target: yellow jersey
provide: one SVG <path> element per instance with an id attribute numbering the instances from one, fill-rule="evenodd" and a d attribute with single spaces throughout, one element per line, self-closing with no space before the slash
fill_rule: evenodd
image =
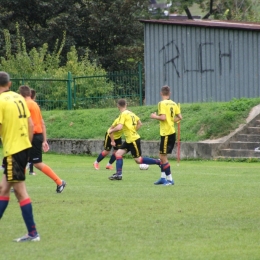
<path id="1" fill-rule="evenodd" d="M 113 135 L 115 140 L 121 138 L 123 131 L 124 130 L 120 130 L 116 132 L 113 132 Z M 112 124 L 113 125 L 109 128 L 108 128 L 107 132 L 109 135 L 110 128 L 113 127 L 117 126 L 119 121 L 119 117 L 117 118 L 116 118 Z"/>
<path id="2" fill-rule="evenodd" d="M 136 129 L 137 123 L 137 122 L 141 119 L 132 112 L 128 110 L 126 110 L 122 112 L 119 117 L 119 121 L 118 124 L 122 124 L 123 126 L 123 131 L 126 141 L 126 143 L 131 143 L 140 138 L 139 134 L 138 134 Z"/>
<path id="3" fill-rule="evenodd" d="M 12 91 L 7 91 L 0 94 L 0 111 L 1 137 L 3 145 L 3 153 L 4 157 L 14 154 L 31 147 L 31 144 L 29 139 L 28 124 L 28 118 L 30 117 L 30 113 L 25 102 L 24 98 L 20 95 Z"/>
<path id="4" fill-rule="evenodd" d="M 180 110 L 178 106 L 174 101 L 170 100 L 164 100 L 158 103 L 158 115 L 160 115 L 164 114 L 166 117 L 167 118 L 163 121 L 160 121 L 160 135 L 163 136 L 170 135 L 174 133 L 175 133 L 174 123 L 174 119 L 176 115 L 180 114 Z"/>

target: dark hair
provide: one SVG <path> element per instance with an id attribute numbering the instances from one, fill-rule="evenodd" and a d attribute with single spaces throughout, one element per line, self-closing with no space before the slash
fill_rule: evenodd
<path id="1" fill-rule="evenodd" d="M 33 89 L 31 89 L 31 99 L 34 99 L 36 95 L 36 91 Z"/>
<path id="2" fill-rule="evenodd" d="M 163 96 L 168 96 L 170 93 L 170 87 L 167 85 L 166 85 L 161 88 L 161 92 Z"/>
<path id="3" fill-rule="evenodd" d="M 19 93 L 24 97 L 31 97 L 31 91 L 29 87 L 30 86 L 23 85 L 19 87 Z"/>
<path id="4" fill-rule="evenodd" d="M 125 107 L 127 103 L 125 99 L 120 99 L 117 101 L 117 105 L 121 107 Z"/>
<path id="5" fill-rule="evenodd" d="M 8 85 L 7 84 L 10 82 L 10 78 L 9 74 L 3 71 L 0 71 L 0 86 L 4 87 Z"/>

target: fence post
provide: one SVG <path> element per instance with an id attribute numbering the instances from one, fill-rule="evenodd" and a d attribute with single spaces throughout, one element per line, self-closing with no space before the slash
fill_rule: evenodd
<path id="1" fill-rule="evenodd" d="M 72 77 L 71 72 L 68 72 L 67 88 L 67 96 L 68 94 L 67 100 L 68 106 L 68 110 L 71 110 L 72 108 L 72 96 L 71 85 Z"/>
<path id="2" fill-rule="evenodd" d="M 140 102 L 140 106 L 144 105 L 143 104 L 142 95 L 142 64 L 140 61 L 138 64 L 138 70 L 139 86 L 139 90 L 140 94 L 139 92 Z"/>

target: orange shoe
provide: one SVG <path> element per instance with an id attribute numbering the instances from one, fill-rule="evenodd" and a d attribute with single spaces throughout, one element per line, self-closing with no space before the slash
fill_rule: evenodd
<path id="1" fill-rule="evenodd" d="M 93 165 L 96 170 L 99 170 L 99 163 L 95 162 L 94 161 Z"/>
<path id="2" fill-rule="evenodd" d="M 108 165 L 107 164 L 106 169 L 111 170 L 113 170 L 113 166 L 112 165 Z"/>

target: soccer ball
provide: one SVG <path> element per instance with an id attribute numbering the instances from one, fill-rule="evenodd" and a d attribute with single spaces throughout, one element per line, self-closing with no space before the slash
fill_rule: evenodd
<path id="1" fill-rule="evenodd" d="M 140 170 L 148 170 L 149 166 L 150 165 L 144 164 L 140 164 L 139 166 Z"/>

